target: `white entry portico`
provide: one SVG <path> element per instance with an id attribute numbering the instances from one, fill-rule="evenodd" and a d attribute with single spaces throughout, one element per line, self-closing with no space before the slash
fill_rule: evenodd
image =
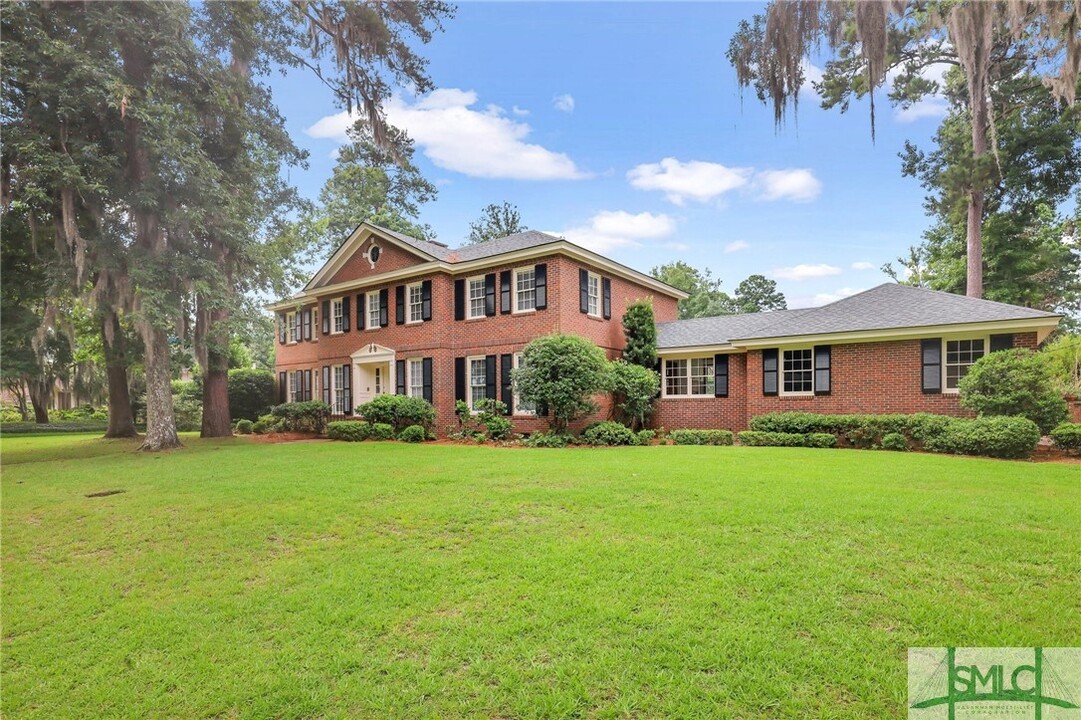
<path id="1" fill-rule="evenodd" d="M 353 402 L 354 407 L 367 403 L 377 396 L 394 392 L 395 384 L 395 350 L 370 342 L 351 355 L 352 364 Z"/>

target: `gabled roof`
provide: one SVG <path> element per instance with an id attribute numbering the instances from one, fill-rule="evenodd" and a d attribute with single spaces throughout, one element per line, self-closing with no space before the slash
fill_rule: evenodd
<path id="1" fill-rule="evenodd" d="M 450 263 L 456 263 L 477 260 L 548 244 L 560 242 L 561 238 L 535 230 L 529 230 L 496 239 L 450 249 L 446 244 L 414 238 L 372 223 L 367 223 L 372 227 L 433 258 Z"/>
<path id="2" fill-rule="evenodd" d="M 658 326 L 658 347 L 662 349 L 725 344 L 737 346 L 809 336 L 827 336 L 948 326 L 963 326 L 999 323 L 1024 323 L 1053 329 L 1060 316 L 1054 313 L 899 284 L 888 283 L 817 308 L 677 321 Z"/>

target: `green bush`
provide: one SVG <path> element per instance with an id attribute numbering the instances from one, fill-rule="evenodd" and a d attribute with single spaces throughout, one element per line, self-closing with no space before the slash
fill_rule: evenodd
<path id="1" fill-rule="evenodd" d="M 244 368 L 237 368 L 228 371 L 228 390 L 230 413 L 233 419 L 241 419 L 256 420 L 259 416 L 269 413 L 275 401 L 276 389 L 274 374 L 270 371 Z"/>
<path id="2" fill-rule="evenodd" d="M 611 421 L 606 421 L 593 424 L 584 430 L 583 437 L 586 443 L 595 446 L 608 446 L 637 445 L 637 435 L 629 428 L 617 422 Z"/>
<path id="3" fill-rule="evenodd" d="M 370 435 L 371 427 L 370 423 L 359 421 L 334 421 L 327 424 L 326 432 L 328 439 L 355 442 L 362 441 L 368 439 Z"/>
<path id="4" fill-rule="evenodd" d="M 523 444 L 528 447 L 539 448 L 565 448 L 570 442 L 571 438 L 566 433 L 548 432 L 538 432 L 530 435 L 523 440 Z"/>
<path id="5" fill-rule="evenodd" d="M 402 430 L 398 435 L 398 439 L 403 442 L 416 443 L 423 442 L 428 439 L 428 434 L 425 428 L 420 425 L 411 425 Z"/>
<path id="6" fill-rule="evenodd" d="M 819 448 L 834 448 L 838 445 L 836 436 L 828 433 L 809 433 L 804 436 L 804 444 L 806 447 Z"/>
<path id="7" fill-rule="evenodd" d="M 522 366 L 513 372 L 513 380 L 516 390 L 524 401 L 534 403 L 540 409 L 537 413 L 548 417 L 553 430 L 563 432 L 571 421 L 597 410 L 593 397 L 609 388 L 608 362 L 603 351 L 591 341 L 574 335 L 554 334 L 534 339 L 524 348 Z"/>
<path id="8" fill-rule="evenodd" d="M 1077 451 L 1081 452 L 1081 423 L 1062 423 L 1050 433 L 1051 438 L 1056 446 L 1068 452 L 1073 451 Z"/>
<path id="9" fill-rule="evenodd" d="M 1074 397 L 1081 397 L 1081 335 L 1062 335 L 1055 340 L 1046 344 L 1042 351 L 1046 357 L 1055 386 L 1062 394 Z"/>
<path id="10" fill-rule="evenodd" d="M 236 422 L 235 430 L 238 434 L 253 434 L 253 421 L 248 419 L 241 419 Z"/>
<path id="11" fill-rule="evenodd" d="M 1046 355 L 1020 348 L 987 354 L 973 364 L 959 384 L 961 404 L 983 416 L 1023 416 L 1034 422 L 1043 433 L 1049 432 L 1068 417 L 1068 407 L 1057 386 Z"/>
<path id="12" fill-rule="evenodd" d="M 24 422 L 0 423 L 0 435 L 19 434 L 28 434 L 70 432 L 104 432 L 107 428 L 107 422 L 100 420 L 67 421 L 46 423 Z"/>
<path id="13" fill-rule="evenodd" d="M 828 433 L 794 433 L 759 431 L 751 431 L 739 432 L 740 445 L 751 446 L 807 447 L 824 448 L 835 447 L 837 442 L 836 436 Z"/>
<path id="14" fill-rule="evenodd" d="M 642 429 L 636 435 L 636 440 L 638 445 L 647 446 L 651 444 L 657 435 L 656 431 L 651 429 Z"/>
<path id="15" fill-rule="evenodd" d="M 834 415 L 799 412 L 771 413 L 755 417 L 748 423 L 753 431 L 788 433 L 793 434 L 827 433 L 843 439 L 851 446 L 861 448 L 880 446 L 884 437 L 889 434 L 900 434 L 908 439 L 923 443 L 929 438 L 941 434 L 956 418 L 928 413 L 907 414 L 844 414 Z"/>
<path id="16" fill-rule="evenodd" d="M 900 433 L 892 432 L 883 436 L 881 444 L 883 449 L 893 451 L 907 451 L 909 448 L 909 443 L 906 437 Z"/>
<path id="17" fill-rule="evenodd" d="M 253 425 L 253 432 L 259 435 L 281 431 L 283 424 L 281 420 L 273 415 L 268 414 L 259 417 Z"/>
<path id="18" fill-rule="evenodd" d="M 510 437 L 513 427 L 512 422 L 505 417 L 507 410 L 505 403 L 495 399 L 486 398 L 476 402 L 476 412 L 471 411 L 469 405 L 463 401 L 457 401 L 455 411 L 462 429 L 456 435 L 472 439 L 481 436 L 479 442 L 489 439 L 498 440 L 504 440 Z"/>
<path id="19" fill-rule="evenodd" d="M 369 437 L 373 440 L 393 440 L 395 435 L 394 428 L 391 424 L 385 423 L 371 423 Z"/>
<path id="20" fill-rule="evenodd" d="M 175 423 L 177 431 L 197 431 L 201 429 L 202 417 L 202 399 L 189 393 L 173 394 L 173 406 Z"/>
<path id="21" fill-rule="evenodd" d="M 321 401 L 306 401 L 300 402 L 285 403 L 271 407 L 271 414 L 280 421 L 281 430 L 295 432 L 310 432 L 321 434 L 325 429 L 331 410 L 329 405 Z"/>
<path id="22" fill-rule="evenodd" d="M 659 374 L 654 370 L 622 360 L 616 360 L 609 363 L 609 370 L 613 403 L 620 420 L 633 429 L 644 427 L 652 413 L 653 403 L 659 392 Z"/>
<path id="23" fill-rule="evenodd" d="M 1041 437 L 1040 429 L 1033 421 L 1023 417 L 992 416 L 966 421 L 958 421 L 950 424 L 944 433 L 928 440 L 924 448 L 937 452 L 1004 458 L 1023 458 L 1031 455 Z"/>
<path id="24" fill-rule="evenodd" d="M 369 422 L 390 424 L 398 432 L 412 425 L 421 425 L 427 433 L 435 424 L 436 412 L 432 404 L 422 398 L 402 395 L 379 395 L 371 401 L 356 408 L 356 412 Z"/>
<path id="25" fill-rule="evenodd" d="M 729 446 L 733 444 L 733 433 L 727 430 L 705 429 L 678 429 L 670 432 L 668 437 L 677 445 L 700 445 Z"/>

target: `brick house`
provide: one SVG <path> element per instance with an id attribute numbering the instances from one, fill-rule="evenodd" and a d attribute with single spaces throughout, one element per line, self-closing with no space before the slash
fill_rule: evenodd
<path id="1" fill-rule="evenodd" d="M 956 383 L 978 357 L 1000 348 L 1038 346 L 1056 326 L 1060 316 L 1041 311 L 893 284 L 883 285 L 819 308 L 685 320 L 677 320 L 681 290 L 564 240 L 533 230 L 456 250 L 365 223 L 358 227 L 296 296 L 269 306 L 278 317 L 277 369 L 280 400 L 323 399 L 341 416 L 378 394 L 395 393 L 425 397 L 437 408 L 437 431 L 455 426 L 454 401 L 499 398 L 509 406 L 516 431 L 531 432 L 548 427 L 516 394 L 510 380 L 525 345 L 535 337 L 555 332 L 578 334 L 596 343 L 611 358 L 618 357 L 625 343 L 620 319 L 631 301 L 651 297 L 657 323 L 662 387 L 654 418 L 655 426 L 744 429 L 752 416 L 776 410 L 827 412 L 934 412 L 961 415 Z"/>

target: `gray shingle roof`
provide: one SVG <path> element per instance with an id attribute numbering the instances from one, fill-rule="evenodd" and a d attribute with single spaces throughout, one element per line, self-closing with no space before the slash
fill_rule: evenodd
<path id="1" fill-rule="evenodd" d="M 888 283 L 820 307 L 798 310 L 677 321 L 658 325 L 658 348 L 668 349 L 697 345 L 723 344 L 734 341 L 890 329 L 1060 317 L 1053 313 L 1001 303 L 897 284 Z"/>
<path id="2" fill-rule="evenodd" d="M 454 248 L 449 248 L 443 244 L 414 238 L 377 225 L 372 225 L 381 231 L 388 234 L 402 242 L 442 261 L 454 263 L 481 259 L 519 250 L 526 249 L 560 241 L 560 238 L 534 230 L 529 230 L 493 240 Z"/>

